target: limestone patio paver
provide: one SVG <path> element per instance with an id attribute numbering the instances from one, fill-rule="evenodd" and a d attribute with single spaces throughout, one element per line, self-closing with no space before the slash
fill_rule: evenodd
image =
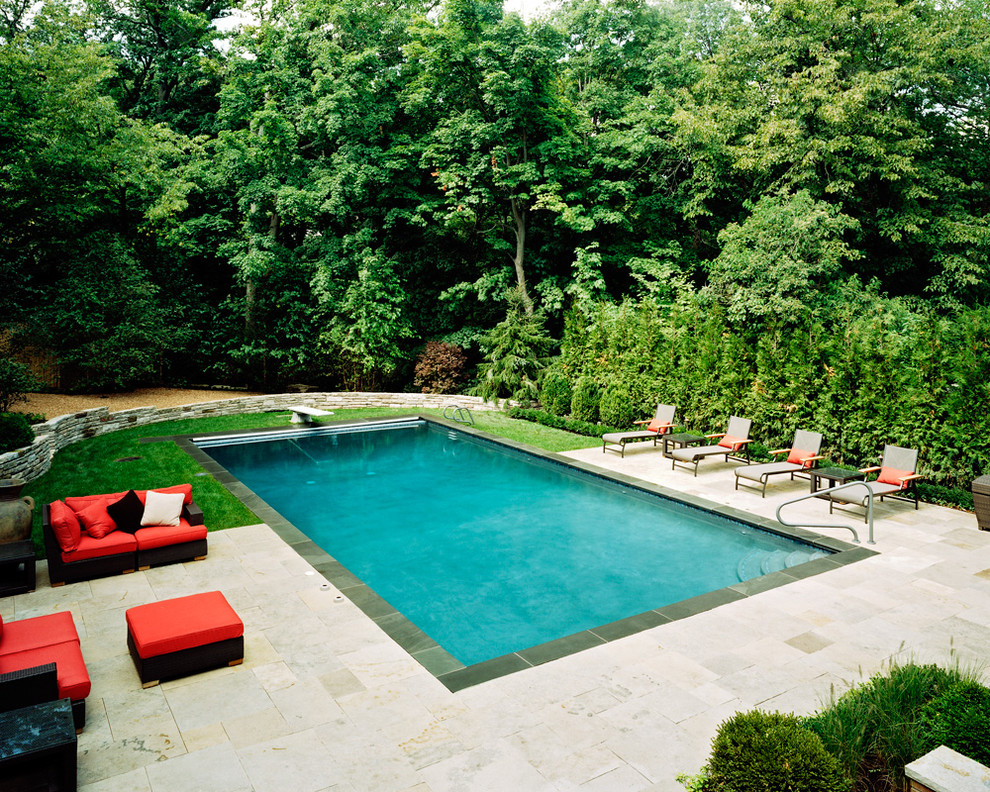
<path id="1" fill-rule="evenodd" d="M 953 655 L 974 663 L 990 651 L 990 533 L 980 532 L 971 514 L 923 504 L 918 511 L 901 501 L 877 504 L 876 556 L 452 694 L 334 589 L 270 529 L 261 524 L 211 534 L 208 559 L 51 589 L 41 563 L 37 592 L 0 599 L 4 620 L 69 609 L 76 621 L 93 684 L 86 729 L 79 738 L 79 779 L 82 792 L 227 792 L 285 790 L 304 792 L 533 792 L 682 790 L 675 774 L 699 770 L 718 724 L 738 710 L 758 707 L 806 713 L 896 656 L 944 663 Z M 221 589 L 245 622 L 246 663 L 143 689 L 127 652 L 124 612 L 135 604 L 214 589 Z M 733 490 L 735 464 L 703 461 L 696 477 L 663 461 L 658 448 L 628 447 L 624 459 L 596 448 L 568 453 L 573 458 L 772 519 L 779 503 L 807 491 L 807 481 L 773 480 L 764 499 L 756 492 Z M 827 504 L 813 499 L 786 512 L 796 521 L 829 521 Z M 860 516 L 837 513 L 831 521 L 852 525 L 866 538 Z M 848 540 L 850 532 L 836 527 L 821 533 Z"/>

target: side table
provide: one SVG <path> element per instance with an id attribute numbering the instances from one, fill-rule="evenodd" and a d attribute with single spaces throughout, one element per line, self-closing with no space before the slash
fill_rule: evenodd
<path id="1" fill-rule="evenodd" d="M 865 474 L 859 471 L 833 467 L 814 468 L 809 471 L 810 479 L 810 493 L 858 480 L 865 480 Z M 819 495 L 818 498 L 828 499 L 828 495 Z M 823 481 L 828 483 L 823 486 Z"/>
<path id="2" fill-rule="evenodd" d="M 34 546 L 31 541 L 20 541 L 0 544 L 0 596 L 6 596 L 33 591 L 36 586 L 36 558 Z"/>
<path id="3" fill-rule="evenodd" d="M 662 456 L 669 457 L 671 448 L 679 448 L 702 444 L 706 439 L 704 436 L 686 433 L 663 435 L 660 439 L 662 443 Z"/>
<path id="4" fill-rule="evenodd" d="M 33 705 L 0 714 L 0 778 L 10 782 L 15 790 L 23 787 L 13 785 L 21 781 L 24 789 L 77 790 L 77 741 L 70 700 L 62 699 Z"/>

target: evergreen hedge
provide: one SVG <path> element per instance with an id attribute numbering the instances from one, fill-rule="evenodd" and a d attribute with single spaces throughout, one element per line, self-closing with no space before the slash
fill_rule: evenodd
<path id="1" fill-rule="evenodd" d="M 0 454 L 29 445 L 33 442 L 35 436 L 34 429 L 30 426 L 27 416 L 19 413 L 0 413 Z"/>
<path id="2" fill-rule="evenodd" d="M 599 414 L 600 388 L 592 377 L 580 377 L 574 385 L 571 403 L 571 415 L 577 420 L 592 423 L 598 420 Z"/>
<path id="3" fill-rule="evenodd" d="M 789 446 L 797 429 L 820 431 L 824 436 L 822 452 L 831 462 L 859 468 L 879 463 L 885 443 L 920 449 L 919 470 L 925 477 L 921 491 L 936 501 L 967 507 L 971 480 L 990 471 L 990 311 L 990 306 L 958 309 L 944 317 L 928 304 L 883 295 L 853 279 L 823 291 L 817 302 L 787 315 L 772 314 L 743 321 L 731 317 L 726 307 L 700 293 L 685 290 L 670 306 L 652 299 L 626 300 L 623 304 L 576 308 L 568 319 L 556 368 L 566 373 L 575 389 L 574 407 L 581 407 L 580 417 L 591 420 L 591 381 L 609 384 L 609 401 L 626 401 L 637 414 L 651 415 L 657 402 L 676 404 L 680 421 L 699 431 L 718 431 L 732 414 L 753 419 L 753 436 L 768 449 Z"/>

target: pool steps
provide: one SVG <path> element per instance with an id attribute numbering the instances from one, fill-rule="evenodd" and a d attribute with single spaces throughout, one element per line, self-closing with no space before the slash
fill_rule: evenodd
<path id="1" fill-rule="evenodd" d="M 768 551 L 764 550 L 754 550 L 747 554 L 738 564 L 737 573 L 740 581 L 748 580 L 762 575 L 781 570 L 824 557 L 827 553 L 811 548 L 804 550 L 787 551 L 779 550 Z"/>

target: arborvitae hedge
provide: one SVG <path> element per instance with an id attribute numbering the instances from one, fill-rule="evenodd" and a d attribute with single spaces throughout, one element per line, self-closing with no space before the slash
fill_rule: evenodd
<path id="1" fill-rule="evenodd" d="M 926 485 L 968 491 L 973 478 L 990 472 L 990 319 L 990 307 L 968 308 L 943 316 L 920 302 L 886 297 L 851 281 L 803 312 L 746 323 L 730 321 L 721 306 L 692 293 L 667 307 L 650 300 L 628 301 L 621 306 L 604 304 L 567 323 L 558 365 L 575 387 L 572 415 L 594 421 L 591 381 L 608 384 L 610 401 L 627 403 L 636 416 L 650 416 L 659 402 L 676 404 L 680 421 L 699 432 L 722 430 L 730 414 L 753 419 L 753 437 L 769 448 L 788 446 L 799 427 L 824 433 L 823 454 L 832 462 L 858 467 L 879 463 L 885 443 L 917 448 Z M 956 493 L 941 500 L 961 500 Z"/>

